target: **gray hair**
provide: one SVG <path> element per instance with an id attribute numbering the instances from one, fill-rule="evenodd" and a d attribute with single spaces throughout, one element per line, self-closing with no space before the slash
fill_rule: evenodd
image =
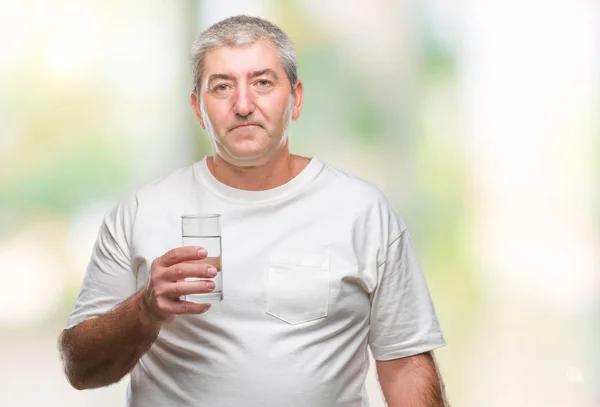
<path id="1" fill-rule="evenodd" d="M 296 54 L 292 44 L 287 35 L 278 27 L 269 21 L 256 17 L 238 15 L 218 22 L 199 34 L 193 43 L 192 50 L 192 61 L 194 88 L 195 93 L 202 87 L 200 82 L 203 71 L 206 53 L 212 49 L 223 46 L 240 46 L 252 44 L 260 40 L 267 40 L 275 47 L 281 64 L 286 73 L 294 94 L 296 83 L 298 79 Z"/>

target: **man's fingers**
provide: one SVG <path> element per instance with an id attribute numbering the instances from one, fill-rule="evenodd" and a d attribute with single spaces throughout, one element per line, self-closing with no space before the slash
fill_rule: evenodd
<path id="1" fill-rule="evenodd" d="M 176 299 L 174 300 L 166 300 L 161 303 L 161 311 L 165 312 L 165 313 L 174 315 L 181 314 L 200 314 L 206 312 L 210 308 L 210 304 L 201 303 L 197 303 Z"/>
<path id="2" fill-rule="evenodd" d="M 209 252 L 208 256 L 200 260 L 194 260 L 186 262 L 186 263 L 197 264 L 210 264 L 219 270 L 221 269 L 221 257 L 211 257 L 211 255 Z"/>
<path id="3" fill-rule="evenodd" d="M 164 294 L 171 298 L 178 298 L 183 295 L 196 294 L 200 294 L 209 293 L 213 291 L 215 287 L 215 283 L 210 280 L 199 280 L 197 281 L 176 281 L 169 284 L 168 292 Z"/>
<path id="4" fill-rule="evenodd" d="M 172 281 L 183 280 L 186 278 L 194 277 L 199 278 L 212 278 L 216 276 L 217 270 L 209 264 L 185 262 L 183 263 L 179 263 L 172 266 L 165 270 L 161 278 L 166 281 Z"/>
<path id="5" fill-rule="evenodd" d="M 187 261 L 197 260 L 205 258 L 207 254 L 206 250 L 202 247 L 198 246 L 183 246 L 185 247 L 174 248 L 158 258 L 157 257 L 157 261 L 159 265 L 165 267 L 169 267 L 175 264 Z"/>
<path id="6" fill-rule="evenodd" d="M 177 311 L 174 313 L 181 314 L 196 314 L 203 313 L 209 310 L 212 304 L 197 303 L 180 300 L 176 305 Z"/>

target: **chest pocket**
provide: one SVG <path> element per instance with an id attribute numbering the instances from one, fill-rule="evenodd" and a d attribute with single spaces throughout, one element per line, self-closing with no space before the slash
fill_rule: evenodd
<path id="1" fill-rule="evenodd" d="M 298 324 L 326 317 L 328 313 L 329 297 L 329 254 L 305 254 L 299 255 L 287 253 L 277 253 L 270 255 L 267 294 L 267 313 L 290 324 Z"/>

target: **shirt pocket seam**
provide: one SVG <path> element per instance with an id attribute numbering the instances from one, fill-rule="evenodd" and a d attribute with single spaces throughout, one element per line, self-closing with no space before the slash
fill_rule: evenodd
<path id="1" fill-rule="evenodd" d="M 277 261 L 270 260 L 268 264 L 267 303 L 266 308 L 266 313 L 291 325 L 295 325 L 326 318 L 329 312 L 330 291 L 331 287 L 330 280 L 330 260 L 329 253 L 319 255 L 323 260 L 320 265 L 305 264 L 298 260 L 298 256 L 281 261 L 281 256 L 277 256 Z M 302 312 L 291 309 L 298 306 L 298 302 L 304 301 L 296 295 L 302 292 L 303 287 L 306 291 L 306 304 L 317 306 Z M 316 302 L 310 299 L 310 283 L 322 284 L 320 288 Z M 289 280 L 291 276 L 293 281 L 286 281 L 280 289 L 286 292 L 286 296 L 281 292 L 274 293 L 278 288 L 272 285 L 282 284 L 283 279 Z M 302 274 L 303 270 L 309 271 L 313 274 Z M 295 273 L 301 273 L 301 277 L 294 276 Z M 302 283 L 298 284 L 300 279 Z M 307 279 L 312 281 L 305 281 Z"/>

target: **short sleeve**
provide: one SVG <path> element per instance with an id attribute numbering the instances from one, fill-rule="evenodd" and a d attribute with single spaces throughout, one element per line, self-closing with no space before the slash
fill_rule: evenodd
<path id="1" fill-rule="evenodd" d="M 445 345 L 445 340 L 441 331 L 429 291 L 409 234 L 405 228 L 402 234 L 388 245 L 385 259 L 378 267 L 378 279 L 377 286 L 372 296 L 372 300 L 370 320 L 369 343 L 373 355 L 376 360 L 390 360 L 414 355 L 432 350 Z"/>
<path id="2" fill-rule="evenodd" d="M 132 266 L 130 251 L 131 236 L 136 210 L 135 199 L 133 198 L 116 206 L 104 217 L 86 271 L 83 282 L 72 312 L 67 320 L 66 329 L 70 328 L 85 320 L 107 312 L 136 292 L 136 279 Z"/>

